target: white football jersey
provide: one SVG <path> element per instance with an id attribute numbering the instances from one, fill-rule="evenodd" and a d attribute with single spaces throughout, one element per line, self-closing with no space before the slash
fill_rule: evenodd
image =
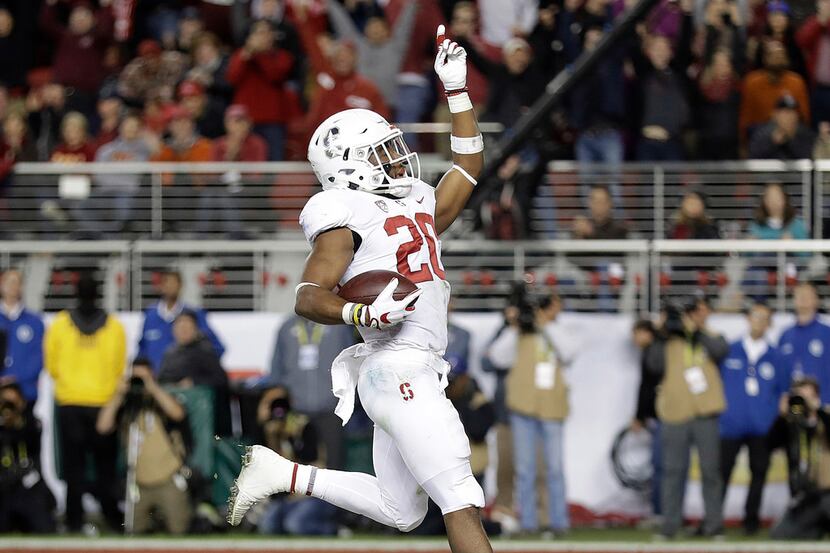
<path id="1" fill-rule="evenodd" d="M 401 324 L 382 330 L 360 327 L 359 331 L 366 342 L 386 340 L 402 345 L 431 350 L 443 356 L 447 343 L 447 308 L 450 295 L 450 286 L 446 279 L 440 257 L 441 243 L 437 236 L 434 220 L 435 204 L 435 189 L 427 184 L 418 180 L 406 197 L 395 199 L 357 190 L 331 189 L 317 193 L 306 203 L 299 220 L 306 237 L 311 244 L 321 232 L 340 227 L 349 228 L 361 237 L 360 244 L 340 283 L 340 286 L 355 276 L 371 270 L 386 270 L 398 272 L 412 281 L 423 291 L 416 304 L 415 309 Z"/>

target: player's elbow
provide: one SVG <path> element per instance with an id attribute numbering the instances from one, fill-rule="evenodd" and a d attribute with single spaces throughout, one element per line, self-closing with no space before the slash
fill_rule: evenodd
<path id="1" fill-rule="evenodd" d="M 457 155 L 453 162 L 459 166 L 471 176 L 475 179 L 478 179 L 483 170 L 484 162 L 484 158 L 483 153 L 476 153 L 478 154 Z"/>

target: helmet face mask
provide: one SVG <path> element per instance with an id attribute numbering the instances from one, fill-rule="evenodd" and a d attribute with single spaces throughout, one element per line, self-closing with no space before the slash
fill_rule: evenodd
<path id="1" fill-rule="evenodd" d="M 400 130 L 390 124 L 381 116 L 368 110 L 352 109 L 335 114 L 322 123 L 315 132 L 309 145 L 308 158 L 324 190 L 332 188 L 346 188 L 378 194 L 402 197 L 409 193 L 414 182 L 420 179 L 420 164 L 417 154 L 409 151 Z"/>

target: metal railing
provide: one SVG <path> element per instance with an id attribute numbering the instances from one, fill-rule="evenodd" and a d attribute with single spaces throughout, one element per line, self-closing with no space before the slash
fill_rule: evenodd
<path id="1" fill-rule="evenodd" d="M 22 163 L 16 165 L 5 203 L 0 205 L 0 232 L 6 238 L 35 239 L 190 239 L 299 237 L 298 215 L 308 198 L 320 188 L 307 163 L 293 162 L 258 163 L 124 163 L 78 164 Z M 530 215 L 530 227 L 539 238 L 569 238 L 575 216 L 585 213 L 587 190 L 592 183 L 609 185 L 615 198 L 617 218 L 626 221 L 633 238 L 668 238 L 685 189 L 693 185 L 703 189 L 709 198 L 708 213 L 719 225 L 722 238 L 742 238 L 766 183 L 780 181 L 815 238 L 822 238 L 823 220 L 830 212 L 830 187 L 824 184 L 830 173 L 830 162 L 800 162 L 756 161 L 712 163 L 623 164 L 616 166 L 553 161 L 536 189 Z M 422 156 L 422 179 L 435 185 L 450 163 L 436 156 Z"/>
<path id="2" fill-rule="evenodd" d="M 826 254 L 830 253 L 830 240 L 791 241 L 727 240 L 706 241 L 638 240 L 608 241 L 531 241 L 503 242 L 472 240 L 446 240 L 443 245 L 442 259 L 457 310 L 491 310 L 503 308 L 515 281 L 529 282 L 538 292 L 556 292 L 564 298 L 567 310 L 636 313 L 656 311 L 665 299 L 687 297 L 701 290 L 710 296 L 718 310 L 733 311 L 741 309 L 749 298 L 764 298 L 779 309 L 788 309 L 791 287 L 805 279 L 817 284 L 822 295 L 830 294 L 830 278 Z M 110 310 L 138 310 L 148 306 L 158 297 L 157 283 L 162 271 L 175 267 L 184 276 L 184 300 L 211 310 L 291 311 L 295 291 L 309 247 L 302 240 L 215 241 L 136 241 L 0 242 L 0 270 L 18 266 L 26 272 L 25 300 L 33 309 L 53 311 L 71 306 L 73 285 L 81 271 L 91 271 L 102 284 L 104 304 Z"/>

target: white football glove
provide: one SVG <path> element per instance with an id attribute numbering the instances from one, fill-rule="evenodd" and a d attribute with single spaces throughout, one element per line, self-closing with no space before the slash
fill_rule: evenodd
<path id="1" fill-rule="evenodd" d="M 370 305 L 360 304 L 347 304 L 349 314 L 349 322 L 358 326 L 380 329 L 384 329 L 399 324 L 415 310 L 414 303 L 424 290 L 418 289 L 409 294 L 403 300 L 394 300 L 393 294 L 399 282 L 397 278 L 393 278 Z M 344 321 L 346 317 L 346 309 L 344 309 Z"/>
<path id="2" fill-rule="evenodd" d="M 438 25 L 436 41 L 438 45 L 438 49 L 434 64 L 434 68 L 446 91 L 462 89 L 466 86 L 467 67 L 466 62 L 467 54 L 464 48 L 460 46 L 455 42 L 445 38 L 445 29 L 444 25 Z"/>

